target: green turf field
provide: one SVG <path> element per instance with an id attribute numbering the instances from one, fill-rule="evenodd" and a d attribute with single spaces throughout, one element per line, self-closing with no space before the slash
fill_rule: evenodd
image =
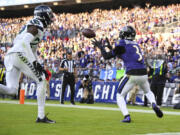
<path id="1" fill-rule="evenodd" d="M 49 112 L 48 118 L 58 121 L 56 124 L 40 124 L 34 123 L 37 115 L 37 105 L 27 105 L 0 103 L 0 135 L 132 135 L 152 133 L 171 133 L 180 132 L 180 127 L 179 129 L 180 121 L 180 115 L 165 115 L 161 120 L 154 115 L 156 114 L 148 113 L 131 112 L 132 123 L 122 123 L 119 121 L 123 119 L 122 115 L 119 111 L 105 110 L 85 109 L 57 106 L 46 106 L 46 112 Z M 87 105 L 89 106 L 110 107 L 117 108 L 117 106 L 113 104 L 97 104 L 92 105 Z M 128 108 L 135 109 L 148 110 L 152 110 L 148 107 L 132 106 L 128 106 Z M 180 110 L 175 110 L 168 108 L 163 108 L 164 111 L 175 111 L 180 113 Z M 55 104 L 59 103 L 56 101 L 47 101 L 50 105 L 51 103 Z M 28 100 L 29 103 L 32 100 Z"/>

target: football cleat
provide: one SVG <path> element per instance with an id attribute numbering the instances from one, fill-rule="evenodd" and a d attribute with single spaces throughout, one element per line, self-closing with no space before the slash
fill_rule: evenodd
<path id="1" fill-rule="evenodd" d="M 126 115 L 122 121 L 120 122 L 128 123 L 132 122 L 131 121 L 130 115 Z"/>
<path id="2" fill-rule="evenodd" d="M 43 119 L 37 118 L 36 123 L 56 123 L 56 121 L 48 119 L 46 115 Z"/>
<path id="3" fill-rule="evenodd" d="M 157 117 L 162 118 L 163 117 L 163 113 L 158 106 L 154 103 L 152 103 L 152 107 L 157 116 Z"/>

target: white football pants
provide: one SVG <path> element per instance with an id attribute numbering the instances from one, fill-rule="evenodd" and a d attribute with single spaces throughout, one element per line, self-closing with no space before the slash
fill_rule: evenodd
<path id="1" fill-rule="evenodd" d="M 44 111 L 46 92 L 46 83 L 45 76 L 44 74 L 40 75 L 36 72 L 32 64 L 33 63 L 28 62 L 28 58 L 24 55 L 20 53 L 12 53 L 7 55 L 6 54 L 4 62 L 6 69 L 6 86 L 0 84 L 0 93 L 5 94 L 12 95 L 17 93 L 19 85 L 19 81 L 21 73 L 21 72 L 28 77 L 29 77 L 35 81 L 36 81 L 37 85 L 37 94 L 38 112 L 38 116 L 39 118 L 43 118 L 44 116 Z M 42 79 L 40 82 L 40 78 Z"/>
<path id="2" fill-rule="evenodd" d="M 148 80 L 148 76 L 146 75 L 139 76 L 125 75 L 121 80 L 117 89 L 117 103 L 121 111 L 124 116 L 129 114 L 128 110 L 127 109 L 125 99 L 124 99 L 127 94 L 136 84 L 139 85 L 139 86 L 144 92 L 146 96 L 150 102 L 152 105 L 152 103 L 156 103 L 154 95 L 150 89 L 150 86 Z"/>

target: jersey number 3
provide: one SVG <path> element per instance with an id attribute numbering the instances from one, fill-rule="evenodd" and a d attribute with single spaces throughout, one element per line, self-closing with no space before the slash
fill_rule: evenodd
<path id="1" fill-rule="evenodd" d="M 136 49 L 136 54 L 139 56 L 138 61 L 141 61 L 142 59 L 142 54 L 140 52 L 139 48 L 135 45 L 132 46 Z"/>

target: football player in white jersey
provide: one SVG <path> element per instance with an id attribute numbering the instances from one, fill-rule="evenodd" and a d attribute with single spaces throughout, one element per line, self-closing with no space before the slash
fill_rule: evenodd
<path id="1" fill-rule="evenodd" d="M 48 27 L 54 20 L 54 16 L 52 11 L 51 8 L 45 5 L 41 5 L 34 8 L 34 15 L 33 19 L 29 21 L 26 25 L 24 25 L 15 39 L 14 39 L 12 48 L 8 50 L 4 61 L 6 69 L 6 86 L 2 85 L 0 85 L 0 93 L 4 94 L 13 95 L 17 93 L 19 85 L 19 81 L 21 72 L 22 72 L 27 76 L 33 79 L 37 84 L 37 94 L 38 112 L 38 116 L 36 122 L 39 123 L 39 122 L 46 123 L 55 123 L 55 121 L 48 119 L 45 115 L 45 106 L 46 84 L 46 78 L 48 75 L 44 69 L 40 64 L 38 61 L 36 50 L 38 46 L 38 43 L 41 41 L 44 34 L 44 29 Z"/>

